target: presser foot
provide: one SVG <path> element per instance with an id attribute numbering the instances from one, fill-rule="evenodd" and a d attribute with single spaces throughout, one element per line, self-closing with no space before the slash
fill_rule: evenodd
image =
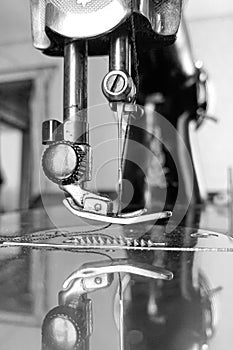
<path id="1" fill-rule="evenodd" d="M 129 225 L 148 222 L 155 221 L 163 219 L 167 219 L 171 217 L 173 212 L 167 211 L 154 213 L 146 214 L 146 209 L 141 210 L 125 214 L 113 214 L 113 213 L 106 215 L 99 213 L 95 213 L 87 211 L 80 207 L 75 203 L 71 197 L 67 197 L 67 198 L 63 200 L 63 203 L 68 210 L 75 215 L 82 218 L 90 220 L 98 221 L 111 224 Z"/>

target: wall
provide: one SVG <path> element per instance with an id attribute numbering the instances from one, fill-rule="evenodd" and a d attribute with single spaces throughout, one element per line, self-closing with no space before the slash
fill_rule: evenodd
<path id="1" fill-rule="evenodd" d="M 21 148 L 22 136 L 20 131 L 7 127 L 1 127 L 0 132 L 0 141 L 1 159 L 0 163 L 3 180 L 3 185 L 1 191 L 1 197 L 0 210 L 9 211 L 18 208 L 19 202 L 19 194 L 20 178 L 21 168 L 20 164 L 21 156 Z M 9 159 L 14 160 L 9 162 Z"/>
<path id="2" fill-rule="evenodd" d="M 218 1 L 206 0 L 204 1 L 196 0 L 194 1 L 189 1 L 185 10 L 189 23 L 189 28 L 195 57 L 203 61 L 211 82 L 210 97 L 210 114 L 215 116 L 219 119 L 217 124 L 209 121 L 198 131 L 197 136 L 199 143 L 200 159 L 205 180 L 206 186 L 209 190 L 227 189 L 227 167 L 233 167 L 233 160 L 232 156 L 233 146 L 231 131 L 233 127 L 233 106 L 232 95 L 233 87 L 232 83 L 233 79 L 233 47 L 232 42 L 233 20 L 233 2 L 230 0 Z"/>

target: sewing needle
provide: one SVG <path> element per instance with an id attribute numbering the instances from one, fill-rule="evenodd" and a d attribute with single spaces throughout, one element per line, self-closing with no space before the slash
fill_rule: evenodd
<path id="1" fill-rule="evenodd" d="M 123 129 L 122 124 L 123 110 L 124 104 L 120 102 L 121 103 L 117 103 L 117 112 L 118 132 L 118 203 L 117 214 L 120 214 L 122 209 L 122 202 L 121 204 L 122 196 L 122 183 L 123 179 L 122 160 L 122 149 Z"/>

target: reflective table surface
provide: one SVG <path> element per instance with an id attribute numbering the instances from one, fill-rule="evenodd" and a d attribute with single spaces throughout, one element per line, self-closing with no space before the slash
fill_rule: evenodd
<path id="1" fill-rule="evenodd" d="M 233 261 L 233 241 L 228 235 L 226 210 L 211 206 L 194 210 L 187 215 L 178 228 L 174 222 L 128 226 L 105 226 L 84 221 L 72 216 L 64 207 L 60 206 L 47 208 L 47 212 L 41 209 L 32 210 L 28 212 L 3 214 L 0 219 L 0 341 L 2 350 L 27 349 L 65 350 L 70 349 L 103 349 L 170 350 L 195 349 L 228 350 L 233 342 L 232 324 L 233 304 L 231 299 L 233 294 L 233 276 L 231 272 Z M 96 287 L 83 295 L 81 305 L 69 303 L 77 313 L 64 315 L 64 306 L 59 298 L 59 291 L 64 290 L 63 283 L 74 271 L 79 269 L 85 264 L 92 266 L 113 265 L 123 261 L 127 263 L 147 269 L 151 266 L 157 271 L 166 271 L 171 278 L 161 278 L 162 274 L 155 278 L 149 278 L 135 273 L 127 272 L 109 274 L 108 286 L 104 288 L 97 288 L 99 283 L 104 282 L 99 278 L 95 279 Z M 85 304 L 91 305 L 87 313 L 81 306 Z M 75 326 L 71 329 L 67 323 L 71 319 Z M 55 308 L 56 317 L 50 313 Z"/>

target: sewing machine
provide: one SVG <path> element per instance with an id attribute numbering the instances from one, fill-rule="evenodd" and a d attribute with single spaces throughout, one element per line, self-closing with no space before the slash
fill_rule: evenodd
<path id="1" fill-rule="evenodd" d="M 92 304 L 88 294 L 106 289 L 112 303 L 120 304 L 120 308 L 113 311 L 111 317 L 119 318 L 119 323 L 115 320 L 120 336 L 119 343 L 112 339 L 111 348 L 130 349 L 134 345 L 141 349 L 155 348 L 157 340 L 167 338 L 166 349 L 176 344 L 179 349 L 198 344 L 202 350 L 213 334 L 214 324 L 214 309 L 212 304 L 215 291 L 211 293 L 205 277 L 208 273 L 207 268 L 202 275 L 194 267 L 194 251 L 203 248 L 201 238 L 208 238 L 209 250 L 214 247 L 210 234 L 194 229 L 176 228 L 192 204 L 202 203 L 192 154 L 188 129 L 190 121 L 195 121 L 198 128 L 207 115 L 206 76 L 200 64 L 195 65 L 193 59 L 184 19 L 181 20 L 182 0 L 31 0 L 33 45 L 45 54 L 52 56 L 62 56 L 64 60 L 64 114 L 63 123 L 53 119 L 44 121 L 42 129 L 42 140 L 46 148 L 43 155 L 42 164 L 45 175 L 66 194 L 65 205 L 74 216 L 106 223 L 110 227 L 80 233 L 78 228 L 70 227 L 38 233 L 33 232 L 36 222 L 32 220 L 28 234 L 10 239 L 4 238 L 3 246 L 12 247 L 46 249 L 58 252 L 60 262 L 67 258 L 69 252 L 76 253 L 75 270 L 64 282 L 58 296 L 58 306 L 49 311 L 44 319 L 42 327 L 42 350 L 79 350 L 89 349 L 94 323 Z M 92 154 L 89 138 L 87 94 L 87 63 L 89 55 L 109 55 L 109 70 L 103 78 L 102 91 L 117 119 L 118 125 L 118 195 L 116 208 L 109 197 L 87 191 L 85 184 L 92 178 Z M 185 314 L 177 328 L 175 313 L 171 313 L 172 306 L 168 300 L 176 300 Z M 134 196 L 124 207 L 126 192 L 122 178 L 130 181 L 134 188 Z M 174 210 L 175 226 L 169 231 L 166 226 L 152 226 L 159 220 L 168 220 L 171 216 Z M 198 226 L 199 218 L 189 211 L 183 222 L 186 226 Z M 184 337 L 182 331 L 186 326 L 186 321 L 195 310 L 196 320 L 190 321 L 188 330 L 196 335 Z M 71 225 L 71 220 L 56 208 L 57 220 L 61 219 Z M 116 275 L 119 279 L 117 292 L 111 291 Z M 146 146 L 144 152 L 136 152 L 135 143 Z M 168 327 L 164 334 L 153 337 L 155 328 L 159 331 Z M 173 328 L 175 334 L 170 344 L 166 332 L 170 333 Z M 104 256 L 105 260 L 95 261 L 91 256 Z M 50 266 L 54 272 L 58 266 L 51 261 Z M 112 224 L 121 224 L 124 228 L 110 225 Z M 80 263 L 82 253 L 85 264 Z M 182 249 L 192 252 L 182 254 Z M 43 282 L 48 286 L 51 280 Z M 225 247 L 227 239 L 222 239 Z M 127 305 L 123 308 L 125 297 Z M 101 344 L 97 336 L 97 344 Z"/>
<path id="2" fill-rule="evenodd" d="M 181 25 L 182 0 L 170 1 L 118 0 L 106 1 L 82 0 L 62 1 L 44 0 L 31 2 L 33 45 L 45 54 L 53 56 L 62 56 L 64 61 L 64 113 L 63 123 L 53 119 L 45 121 L 42 128 L 43 142 L 47 147 L 43 155 L 42 164 L 45 175 L 66 194 L 65 205 L 74 215 L 85 218 L 110 223 L 129 224 L 168 219 L 176 202 L 187 208 L 191 202 L 200 202 L 200 194 L 192 158 L 188 130 L 188 125 L 192 119 L 200 124 L 205 117 L 206 109 L 205 83 L 207 78 L 200 66 L 195 67 L 184 20 Z M 103 78 L 102 91 L 118 120 L 118 202 L 114 209 L 112 200 L 106 196 L 88 191 L 85 184 L 92 178 L 92 154 L 89 136 L 87 94 L 87 71 L 89 55 L 107 55 L 109 59 L 109 70 Z M 130 180 L 134 189 L 134 196 L 125 209 L 123 205 L 127 192 L 122 179 Z M 128 140 L 144 145 L 155 154 L 155 162 L 146 151 L 136 155 L 138 165 L 133 160 L 135 156 L 135 145 Z M 168 122 L 165 127 L 163 119 L 157 126 L 157 112 L 163 115 Z M 158 207 L 153 208 L 154 203 L 161 203 Z M 179 27 L 178 39 L 174 45 Z M 156 137 L 158 145 L 153 145 Z M 157 134 L 161 128 L 160 138 Z"/>

